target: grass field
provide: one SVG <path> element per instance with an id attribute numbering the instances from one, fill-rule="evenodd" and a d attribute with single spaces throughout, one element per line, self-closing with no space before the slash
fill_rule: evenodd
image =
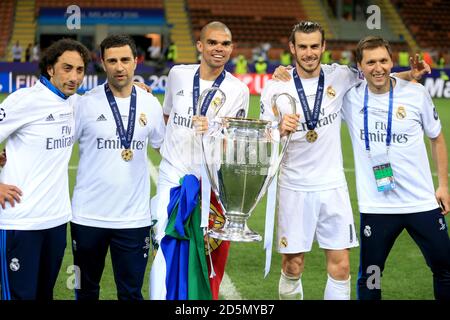
<path id="1" fill-rule="evenodd" d="M 403 232 L 394 246 L 387 261 L 384 275 L 382 281 L 383 299 L 433 299 L 432 276 L 420 251 L 407 233 Z M 232 243 L 226 271 L 239 294 L 244 299 L 277 299 L 278 283 L 280 268 L 280 255 L 274 250 L 272 258 L 272 266 L 271 271 L 267 278 L 263 279 L 264 267 L 264 254 L 262 241 L 261 243 Z M 306 254 L 306 264 L 303 281 L 305 299 L 322 299 L 326 281 L 326 274 L 324 253 L 315 244 L 311 253 Z M 344 164 L 356 225 L 356 230 L 359 230 L 359 215 L 356 196 L 353 155 L 349 136 L 344 124 L 342 131 L 342 140 Z M 74 299 L 73 290 L 68 289 L 66 283 L 71 281 L 72 276 L 67 271 L 72 262 L 70 245 L 66 248 L 66 253 L 55 290 L 55 299 Z M 101 299 L 116 299 L 116 291 L 110 262 L 108 258 L 101 285 Z M 450 147 L 450 131 L 446 125 L 450 124 L 450 99 L 436 99 L 435 103 L 440 116 L 447 143 Z M 264 200 L 255 209 L 249 223 L 250 227 L 262 234 L 264 230 Z M 355 285 L 357 276 L 359 253 L 359 247 L 351 250 L 352 299 L 355 299 Z M 70 165 L 70 182 L 71 192 L 75 181 L 78 152 L 77 146 L 75 146 Z M 256 118 L 259 114 L 259 96 L 251 96 L 250 116 Z M 148 298 L 148 273 L 151 262 L 149 262 L 143 289 L 144 297 Z M 150 158 L 156 167 L 159 163 L 160 159 L 158 154 L 149 151 Z M 157 188 L 152 182 L 152 195 Z M 0 101 L 4 99 L 4 95 L 0 95 Z M 71 237 L 68 233 L 68 245 Z M 433 164 L 432 171 L 435 172 Z M 157 97 L 162 100 L 161 96 Z"/>

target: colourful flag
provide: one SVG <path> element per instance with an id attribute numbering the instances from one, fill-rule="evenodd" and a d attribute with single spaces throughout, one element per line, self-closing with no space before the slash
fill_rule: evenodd
<path id="1" fill-rule="evenodd" d="M 211 250 L 211 257 L 207 256 L 209 273 L 211 274 L 211 267 L 209 262 L 211 258 L 215 276 L 209 278 L 210 286 L 213 300 L 217 300 L 219 295 L 219 288 L 224 274 L 230 245 L 230 241 L 225 241 L 206 236 L 206 241 L 208 241 L 210 248 L 205 250 L 208 256 Z M 214 193 L 211 193 L 209 222 L 209 228 L 219 228 L 223 227 L 225 220 L 223 213 L 223 210 Z"/>
<path id="2" fill-rule="evenodd" d="M 161 241 L 161 247 L 166 263 L 166 299 L 171 300 L 203 300 L 212 298 L 208 276 L 208 268 L 204 248 L 204 244 L 203 231 L 200 227 L 200 205 L 199 196 L 200 184 L 197 178 L 193 175 L 186 175 L 182 180 L 180 186 L 172 188 L 170 192 L 170 202 L 167 208 L 170 214 L 164 237 Z"/>

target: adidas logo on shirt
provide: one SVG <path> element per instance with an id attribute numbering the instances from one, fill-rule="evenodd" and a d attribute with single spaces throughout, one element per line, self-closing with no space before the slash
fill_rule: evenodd
<path id="1" fill-rule="evenodd" d="M 102 114 L 97 118 L 96 122 L 97 121 L 107 121 L 106 117 Z"/>
<path id="2" fill-rule="evenodd" d="M 184 92 L 185 91 L 181 90 L 179 92 L 178 91 L 176 95 L 179 96 L 184 96 Z"/>
<path id="3" fill-rule="evenodd" d="M 47 121 L 55 121 L 55 120 L 52 114 L 51 114 L 44 120 Z"/>

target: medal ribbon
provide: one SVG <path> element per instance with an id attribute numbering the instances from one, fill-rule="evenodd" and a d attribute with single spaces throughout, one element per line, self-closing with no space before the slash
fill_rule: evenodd
<path id="1" fill-rule="evenodd" d="M 388 150 L 391 142 L 392 134 L 392 124 L 393 102 L 393 86 L 391 78 L 390 80 L 389 98 L 388 119 L 387 129 L 386 146 Z M 368 99 L 369 101 L 368 92 L 368 87 L 366 83 L 364 98 L 364 130 L 365 146 L 367 151 L 370 152 L 370 147 L 368 133 Z"/>
<path id="2" fill-rule="evenodd" d="M 324 74 L 322 69 L 320 70 L 320 74 L 319 78 L 318 83 L 312 115 L 308 103 L 300 78 L 295 68 L 294 68 L 293 72 L 293 76 L 295 85 L 301 104 L 306 122 L 307 128 L 310 130 L 314 130 L 317 125 L 320 113 L 320 109 L 322 101 L 324 89 Z"/>
<path id="3" fill-rule="evenodd" d="M 200 94 L 200 77 L 199 73 L 200 67 L 199 67 L 196 72 L 194 76 L 193 83 L 193 113 L 195 116 L 196 112 L 196 107 Z M 214 96 L 216 92 L 212 91 L 213 92 L 209 92 L 207 96 L 203 102 L 201 108 L 201 115 L 205 116 L 210 104 L 212 99 Z M 217 77 L 212 86 L 213 87 L 220 87 L 221 84 L 225 78 L 226 73 L 224 69 L 221 74 Z"/>
<path id="4" fill-rule="evenodd" d="M 125 132 L 125 130 L 119 110 L 113 94 L 108 84 L 104 86 L 107 99 L 113 114 L 116 124 L 121 142 L 122 146 L 126 149 L 129 149 L 131 144 L 134 132 L 136 111 L 136 91 L 133 85 L 132 90 L 130 102 L 129 117 L 127 129 Z"/>

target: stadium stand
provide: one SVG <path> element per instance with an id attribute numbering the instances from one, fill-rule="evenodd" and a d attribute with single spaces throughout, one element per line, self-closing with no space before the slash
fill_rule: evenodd
<path id="1" fill-rule="evenodd" d="M 334 61 L 338 61 L 343 50 L 348 51 L 355 47 L 358 37 L 349 35 L 348 27 L 344 28 L 346 23 L 333 14 L 333 4 L 338 2 L 332 0 L 321 2 L 310 0 L 230 0 L 214 2 L 209 0 L 77 0 L 76 4 L 82 8 L 141 9 L 163 9 L 169 29 L 166 34 L 177 45 L 179 56 L 177 63 L 191 63 L 197 61 L 195 43 L 199 36 L 201 27 L 212 20 L 220 20 L 227 24 L 233 32 L 233 39 L 236 44 L 232 57 L 242 54 L 250 61 L 254 55 L 254 49 L 264 43 L 270 43 L 270 48 L 267 54 L 269 60 L 274 61 L 279 59 L 280 54 L 287 46 L 288 39 L 292 26 L 300 20 L 307 19 L 318 21 L 324 26 L 327 37 L 327 46 Z M 392 33 L 396 38 L 388 38 L 396 51 L 418 52 L 422 48 L 432 48 L 447 54 L 446 61 L 450 60 L 448 53 L 449 42 L 443 40 L 450 38 L 450 2 L 446 0 L 432 0 L 425 2 L 418 0 L 410 0 L 406 4 L 400 0 L 374 0 L 370 3 L 379 5 L 384 13 L 383 23 L 387 24 Z M 27 0 L 23 1 L 9 0 L 0 0 L 0 18 L 2 22 L 0 33 L 0 57 L 9 58 L 10 45 L 18 39 L 24 48 L 28 42 L 19 32 L 36 33 L 35 26 L 26 32 L 25 22 L 20 20 L 16 27 L 15 15 L 20 14 L 18 3 L 33 2 L 32 12 L 36 21 L 42 8 L 65 8 L 74 2 L 69 0 Z M 352 1 L 342 1 L 344 5 Z M 18 34 L 14 36 L 16 28 Z"/>
<path id="2" fill-rule="evenodd" d="M 327 46 L 332 52 L 333 61 L 339 61 L 343 50 L 352 50 L 361 36 L 347 34 L 348 39 L 344 37 L 336 38 L 333 28 L 342 27 L 345 22 L 332 17 L 328 13 L 329 9 L 325 3 L 321 5 L 317 2 L 306 0 L 282 0 L 278 1 L 266 0 L 252 0 L 248 1 L 230 0 L 221 3 L 204 0 L 186 0 L 190 13 L 194 39 L 198 39 L 201 27 L 206 23 L 212 20 L 220 20 L 227 24 L 233 32 L 233 39 L 237 44 L 233 56 L 242 54 L 248 59 L 252 59 L 252 49 L 266 42 L 271 43 L 271 48 L 268 53 L 269 60 L 278 60 L 282 50 L 287 47 L 288 39 L 292 26 L 300 20 L 307 19 L 318 21 L 323 25 L 327 36 Z M 410 51 L 408 44 L 403 40 L 390 41 L 396 51 Z"/>
<path id="3" fill-rule="evenodd" d="M 125 1 L 119 0 L 81 0 L 73 1 L 51 0 L 36 0 L 36 16 L 38 15 L 40 8 L 45 7 L 67 7 L 71 5 L 75 4 L 82 8 L 158 8 L 163 9 L 164 7 L 163 0 L 129 0 Z"/>
<path id="4" fill-rule="evenodd" d="M 13 45 L 18 41 L 23 49 L 22 56 L 22 61 L 25 61 L 25 50 L 28 44 L 32 45 L 35 41 L 36 29 L 36 25 L 35 18 L 33 14 L 35 7 L 35 0 L 18 0 L 15 4 L 15 10 L 14 14 L 12 32 L 7 50 L 7 60 L 12 62 L 12 56 L 11 49 Z"/>
<path id="5" fill-rule="evenodd" d="M 450 37 L 450 2 L 447 0 L 432 0 L 428 1 L 414 0 L 409 0 L 406 2 L 398 0 L 392 0 L 401 16 L 404 22 L 415 37 L 421 48 L 433 48 L 439 50 L 447 50 L 450 48 L 450 44 L 448 40 Z"/>
<path id="6" fill-rule="evenodd" d="M 0 21 L 2 22 L 2 26 L 0 29 L 0 57 L 5 56 L 8 44 L 12 33 L 14 13 L 15 1 L 13 0 L 2 0 L 0 3 Z"/>
<path id="7" fill-rule="evenodd" d="M 194 39 L 198 39 L 200 32 L 202 26 L 213 20 L 220 20 L 229 26 L 233 33 L 233 40 L 239 44 L 233 55 L 243 54 L 247 59 L 251 59 L 251 48 L 259 45 L 265 42 L 270 42 L 275 51 L 286 45 L 287 39 L 293 25 L 298 21 L 307 17 L 298 0 L 281 0 L 277 1 L 267 0 L 250 0 L 246 1 L 236 0 L 230 0 L 226 2 L 213 2 L 206 0 L 187 0 L 187 4 L 190 12 Z M 271 50 L 269 56 L 276 56 L 278 52 Z"/>

